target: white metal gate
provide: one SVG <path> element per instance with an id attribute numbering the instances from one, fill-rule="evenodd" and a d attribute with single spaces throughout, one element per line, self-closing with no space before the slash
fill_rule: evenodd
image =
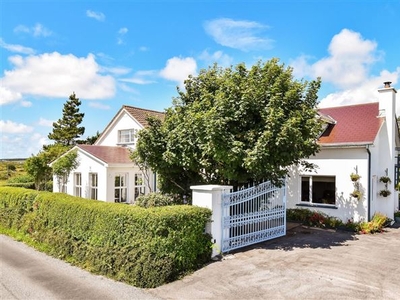
<path id="1" fill-rule="evenodd" d="M 253 187 L 235 192 L 222 194 L 222 211 L 223 215 L 222 222 L 222 252 L 227 252 L 231 250 L 257 243 L 286 235 L 286 203 L 285 186 L 278 188 L 268 181 Z"/>

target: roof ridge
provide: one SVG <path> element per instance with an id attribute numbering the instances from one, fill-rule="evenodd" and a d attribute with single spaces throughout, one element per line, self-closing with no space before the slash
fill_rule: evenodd
<path id="1" fill-rule="evenodd" d="M 145 111 L 153 112 L 158 113 L 165 114 L 165 112 L 163 112 L 155 110 L 142 108 L 134 106 L 128 105 L 123 105 L 123 108 L 127 108 L 127 107 L 140 110 Z"/>
<path id="2" fill-rule="evenodd" d="M 317 107 L 317 110 L 326 109 L 331 109 L 342 108 L 358 106 L 365 105 L 379 104 L 379 102 L 377 101 L 373 102 L 369 102 L 353 104 L 346 105 L 342 105 L 326 107 Z"/>

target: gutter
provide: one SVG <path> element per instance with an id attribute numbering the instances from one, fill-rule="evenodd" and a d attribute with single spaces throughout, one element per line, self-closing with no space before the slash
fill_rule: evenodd
<path id="1" fill-rule="evenodd" d="M 367 208 L 367 219 L 368 223 L 371 219 L 370 217 L 371 209 L 371 189 L 372 181 L 371 174 L 372 174 L 371 167 L 371 153 L 369 149 L 369 145 L 366 145 L 366 150 L 368 154 L 368 188 L 367 186 L 368 191 Z"/>
<path id="2" fill-rule="evenodd" d="M 357 143 L 323 143 L 319 144 L 321 148 L 359 148 L 368 147 L 371 145 L 373 145 L 373 142 L 359 142 Z"/>

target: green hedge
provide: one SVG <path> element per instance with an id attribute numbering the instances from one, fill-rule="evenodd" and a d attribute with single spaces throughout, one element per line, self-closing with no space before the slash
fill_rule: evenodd
<path id="1" fill-rule="evenodd" d="M 36 242 L 47 246 L 49 254 L 59 257 L 94 272 L 140 287 L 156 287 L 176 279 L 183 275 L 193 271 L 208 262 L 211 256 L 211 237 L 203 233 L 205 226 L 211 215 L 211 211 L 204 208 L 180 205 L 145 209 L 140 207 L 88 200 L 67 195 L 28 190 L 20 188 L 0 187 L 0 226 L 22 232 L 28 235 Z"/>
<path id="2" fill-rule="evenodd" d="M 135 205 L 146 208 L 152 207 L 156 207 L 173 205 L 177 204 L 174 200 L 173 196 L 166 194 L 162 194 L 157 192 L 153 192 L 146 195 L 139 196 L 135 201 Z"/>

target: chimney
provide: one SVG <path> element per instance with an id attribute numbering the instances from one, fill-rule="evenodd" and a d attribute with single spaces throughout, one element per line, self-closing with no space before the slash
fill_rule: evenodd
<path id="1" fill-rule="evenodd" d="M 397 92 L 395 88 L 391 86 L 391 81 L 386 81 L 383 88 L 378 89 L 379 97 L 379 116 L 384 118 L 388 141 L 387 149 L 388 151 L 387 159 L 393 160 L 387 166 L 394 170 L 393 165 L 394 167 L 395 162 L 394 161 L 395 157 L 396 137 L 398 134 L 398 129 L 396 119 L 396 96 Z M 394 173 L 390 171 L 392 179 L 393 177 Z"/>
<path id="2" fill-rule="evenodd" d="M 379 117 L 388 117 L 389 119 L 394 118 L 396 118 L 396 94 L 397 92 L 395 88 L 391 86 L 392 81 L 385 81 L 383 84 L 383 88 L 378 89 L 379 97 Z"/>
<path id="3" fill-rule="evenodd" d="M 385 82 L 384 83 L 384 88 L 390 88 L 391 87 L 391 83 L 393 82 L 387 81 Z"/>

